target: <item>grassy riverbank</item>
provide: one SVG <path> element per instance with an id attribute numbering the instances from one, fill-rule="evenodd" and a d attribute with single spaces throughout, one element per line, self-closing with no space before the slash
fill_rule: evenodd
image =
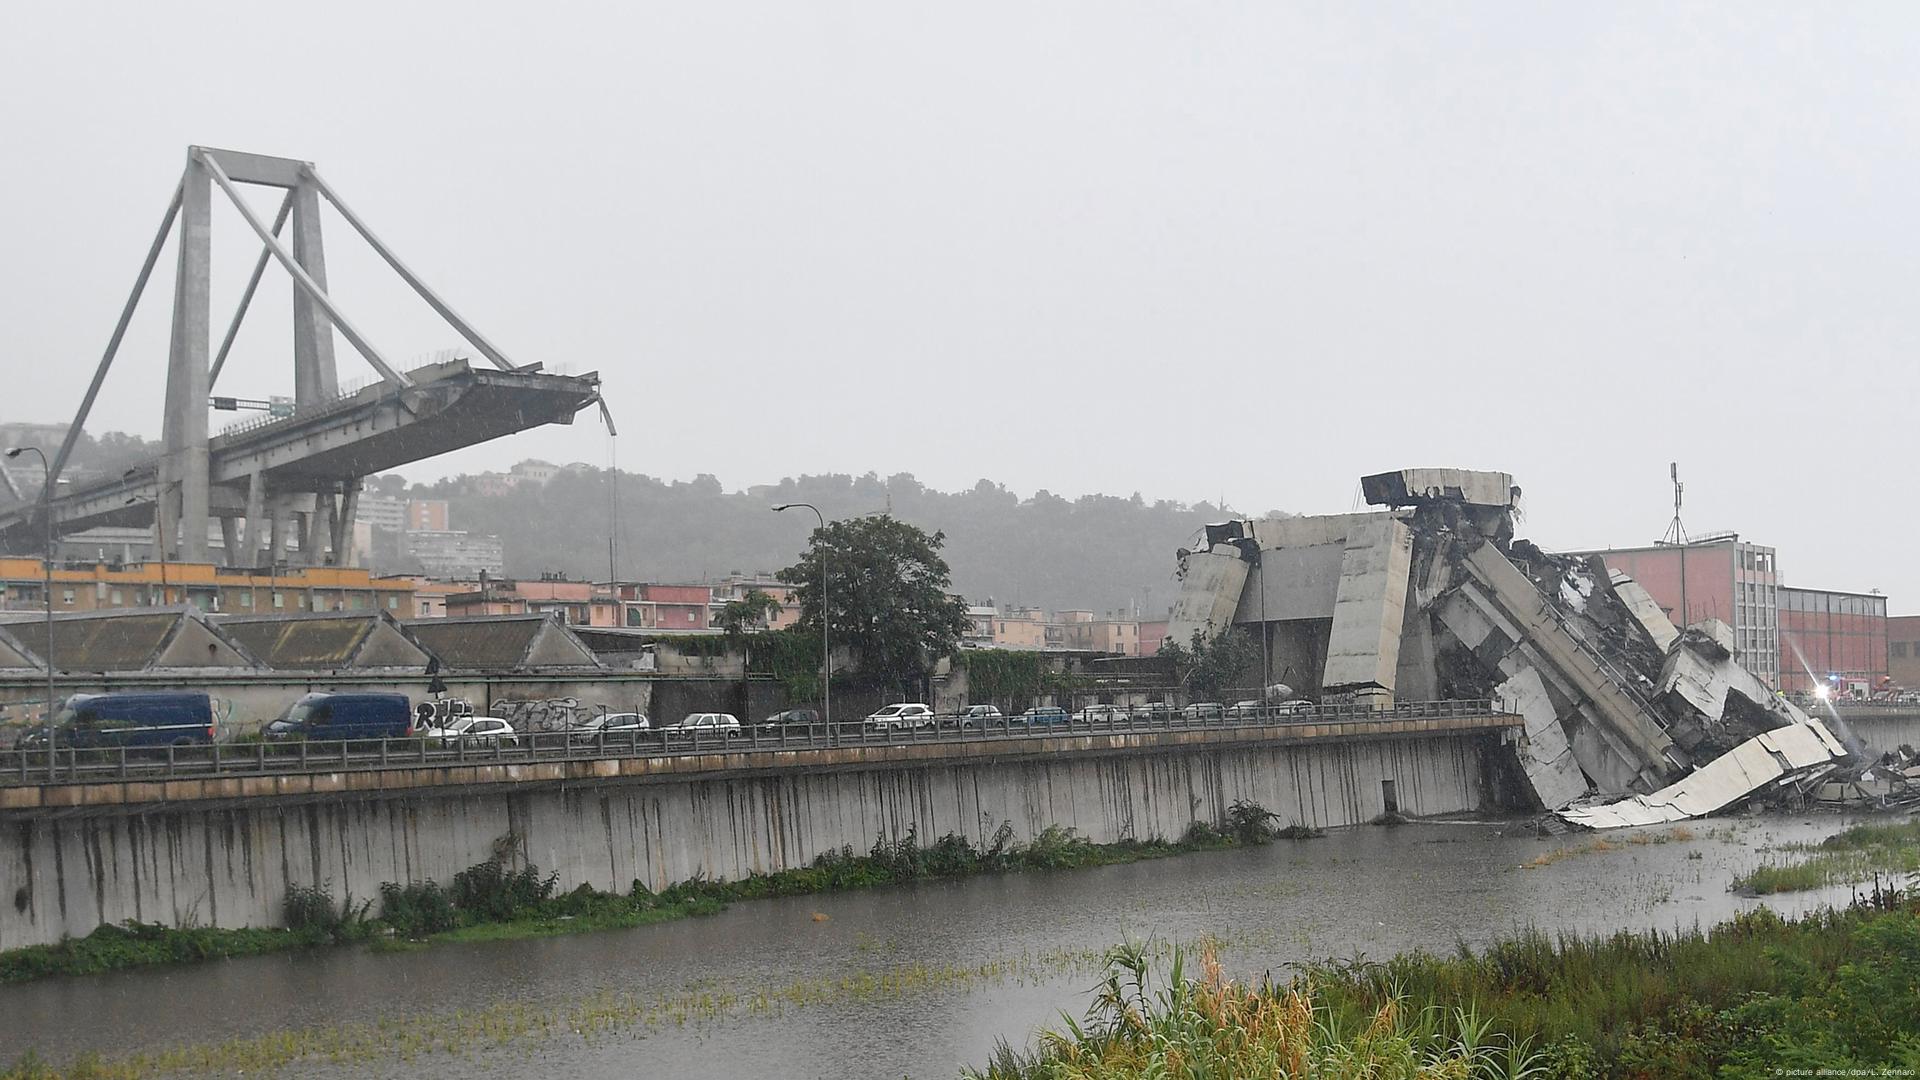
<path id="1" fill-rule="evenodd" d="M 1920 821 L 1911 820 L 1893 824 L 1866 824 L 1854 826 L 1814 844 L 1790 844 L 1780 850 L 1794 853 L 1794 857 L 1780 862 L 1769 862 L 1734 880 L 1732 889 L 1758 895 L 1816 889 L 1832 885 L 1863 883 L 1878 876 L 1920 873 Z"/>
<path id="2" fill-rule="evenodd" d="M 0 952 L 0 984 L 60 974 L 86 974 L 125 968 L 255 955 L 336 944 L 364 943 L 379 949 L 417 948 L 431 943 L 538 937 L 631 927 L 719 912 L 735 901 L 816 894 L 992 873 L 1110 865 L 1314 834 L 1296 827 L 1278 829 L 1272 814 L 1257 806 L 1237 803 L 1219 827 L 1197 821 L 1179 841 L 1156 839 L 1097 845 L 1067 829 L 1050 828 L 1029 843 L 1016 843 L 1007 825 L 983 848 L 952 833 L 924 846 L 911 830 L 900 841 L 877 841 L 867 853 L 846 849 L 821 856 L 811 866 L 730 881 L 690 880 L 656 893 L 636 881 L 625 895 L 582 887 L 556 896 L 557 878 L 529 865 L 514 869 L 499 857 L 456 874 L 452 882 L 388 883 L 375 899 L 337 898 L 321 890 L 297 889 L 283 903 L 285 929 L 174 928 L 140 923 L 101 927 L 87 937 Z"/>
<path id="3" fill-rule="evenodd" d="M 1209 954 L 1197 979 L 1181 969 L 1155 973 L 1136 950 L 1116 950 L 1085 1021 L 1045 1035 L 1028 1054 L 1003 1049 L 978 1077 L 993 1080 L 1121 1080 L 1226 1076 L 1553 1077 L 1574 1080 L 1668 1076 L 1911 1075 L 1920 1068 L 1920 906 L 1909 896 L 1880 889 L 1851 908 L 1788 921 L 1762 908 L 1706 931 L 1622 933 L 1596 938 L 1526 935 L 1481 952 L 1412 953 L 1385 962 L 1314 967 L 1282 985 L 1247 986 L 1225 980 Z"/>

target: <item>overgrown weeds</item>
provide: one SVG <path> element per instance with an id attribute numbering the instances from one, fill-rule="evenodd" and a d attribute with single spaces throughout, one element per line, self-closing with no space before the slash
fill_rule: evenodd
<path id="1" fill-rule="evenodd" d="M 1115 949 L 1085 1018 L 1043 1035 L 1031 1052 L 1001 1047 L 975 1080 L 1132 1080 L 1149 1077 L 1566 1077 L 1572 1080 L 1711 1075 L 1749 1080 L 1780 1075 L 1910 1075 L 1920 1062 L 1920 914 L 1914 896 L 1878 884 L 1850 907 L 1787 920 L 1762 907 L 1708 930 L 1624 932 L 1598 937 L 1528 933 L 1478 952 L 1462 946 L 1449 956 L 1416 951 L 1383 961 L 1306 965 L 1285 982 L 1246 986 L 1224 980 L 1212 953 L 1202 951 L 1200 977 L 1189 978 L 1180 959 L 1157 972 L 1137 946 Z"/>
<path id="2" fill-rule="evenodd" d="M 1920 873 L 1920 820 L 1897 823 L 1855 825 L 1814 844 L 1786 844 L 1782 850 L 1802 853 L 1796 858 L 1766 863 L 1732 881 L 1731 890 L 1758 895 L 1816 889 L 1834 885 L 1863 883 L 1879 875 L 1909 875 Z"/>
<path id="3" fill-rule="evenodd" d="M 1199 978 L 1187 977 L 1184 952 L 1176 950 L 1166 971 L 1157 970 L 1144 947 L 1124 944 L 1108 953 L 1106 972 L 1084 1021 L 1067 1020 L 1063 1029 L 1043 1033 L 1035 1051 L 1024 1055 L 1002 1044 L 985 1071 L 965 1074 L 975 1080 L 1129 1080 L 1152 1077 L 1456 1077 L 1462 1080 L 1517 1080 L 1540 1075 L 1541 1057 L 1525 1042 L 1502 1035 L 1469 1007 L 1410 1009 L 1402 998 L 1388 998 L 1361 1024 L 1349 1027 L 1338 1014 L 1316 1003 L 1311 984 L 1248 986 L 1226 979 L 1213 949 L 1201 949 Z"/>

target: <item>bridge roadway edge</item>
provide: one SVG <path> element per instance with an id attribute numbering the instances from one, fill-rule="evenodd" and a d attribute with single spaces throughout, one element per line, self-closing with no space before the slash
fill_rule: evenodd
<path id="1" fill-rule="evenodd" d="M 1284 822 L 1323 827 L 1363 823 L 1384 810 L 1383 780 L 1393 780 L 1400 810 L 1417 815 L 1493 810 L 1513 806 L 1514 789 L 1504 781 L 1513 718 L 1487 716 L 1301 725 L 1295 728 L 1123 733 L 663 757 L 433 767 L 441 782 L 419 783 L 418 769 L 70 785 L 46 790 L 46 803 L 0 810 L 0 949 L 50 942 L 124 920 L 224 927 L 278 925 L 283 897 L 291 886 L 322 886 L 338 900 L 373 898 L 383 881 L 450 880 L 454 873 L 489 857 L 511 835 L 516 857 L 558 873 L 561 891 L 583 884 L 625 892 L 636 879 L 654 890 L 697 876 L 725 879 L 807 865 L 822 853 L 915 833 L 924 843 L 951 831 L 984 846 L 1005 821 L 1023 841 L 1057 825 L 1098 842 L 1180 836 L 1194 820 L 1218 821 L 1234 801 L 1259 802 Z M 0 791 L 17 800 L 32 787 Z"/>

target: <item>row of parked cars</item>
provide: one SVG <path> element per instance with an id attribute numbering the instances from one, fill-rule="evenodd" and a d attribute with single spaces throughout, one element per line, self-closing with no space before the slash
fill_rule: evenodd
<path id="1" fill-rule="evenodd" d="M 1139 705 L 1091 704 L 1072 712 L 1056 705 L 1038 706 L 1008 717 L 996 705 L 969 705 L 950 713 L 939 713 L 925 703 L 895 703 L 866 716 L 862 724 L 871 731 L 899 731 L 949 728 L 968 730 L 993 728 L 1107 724 L 1135 721 L 1202 721 L 1212 719 L 1253 719 L 1277 717 L 1313 712 L 1312 702 L 1296 699 L 1278 702 L 1243 701 L 1232 704 L 1202 702 L 1179 706 L 1163 703 Z"/>
<path id="2" fill-rule="evenodd" d="M 507 719 L 473 713 L 470 703 L 461 700 L 411 701 L 405 694 L 355 691 L 306 693 L 261 729 L 263 739 L 311 741 L 417 739 L 443 746 L 516 746 L 523 736 Z M 210 744 L 219 739 L 219 724 L 212 698 L 207 693 L 188 691 L 78 693 L 66 699 L 56 714 L 51 734 L 59 747 L 81 749 L 121 747 L 179 747 Z M 654 730 L 738 734 L 742 726 L 733 715 L 722 713 L 695 713 L 656 729 L 641 712 L 597 715 L 567 729 L 577 742 Z M 45 747 L 49 732 L 38 728 L 24 735 L 21 746 Z"/>
<path id="3" fill-rule="evenodd" d="M 441 746 L 516 746 L 522 735 L 505 719 L 473 713 L 469 703 L 457 700 L 412 701 L 404 694 L 354 691 L 306 693 L 263 729 L 262 736 L 274 740 L 337 740 L 422 739 Z M 219 733 L 213 701 L 206 693 L 186 691 L 73 694 L 55 716 L 54 737 L 62 748 L 190 746 L 215 742 Z M 899 732 L 935 729 L 974 730 L 1088 725 L 1136 720 L 1152 721 L 1269 718 L 1313 710 L 1311 702 L 1295 700 L 1280 702 L 1197 703 L 1184 706 L 1092 704 L 1072 713 L 1058 706 L 1038 706 L 1009 717 L 994 705 L 972 704 L 950 713 L 938 713 L 926 703 L 895 702 L 865 717 L 860 725 L 870 732 Z M 643 712 L 619 712 L 590 717 L 565 729 L 575 742 L 594 742 L 654 731 L 694 735 L 740 736 L 746 729 L 734 714 L 702 711 L 656 727 Z M 820 713 L 810 708 L 793 708 L 770 716 L 755 726 L 763 733 L 821 724 Z M 23 746 L 44 746 L 48 733 L 36 730 L 25 737 Z"/>

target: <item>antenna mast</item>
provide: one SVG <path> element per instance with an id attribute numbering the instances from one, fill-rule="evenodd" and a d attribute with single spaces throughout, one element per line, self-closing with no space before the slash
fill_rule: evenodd
<path id="1" fill-rule="evenodd" d="M 1672 482 L 1674 514 L 1667 531 L 1659 542 L 1664 545 L 1686 545 L 1689 540 L 1683 525 L 1681 515 L 1684 490 L 1684 483 L 1679 479 L 1677 462 L 1670 462 L 1670 478 Z"/>

